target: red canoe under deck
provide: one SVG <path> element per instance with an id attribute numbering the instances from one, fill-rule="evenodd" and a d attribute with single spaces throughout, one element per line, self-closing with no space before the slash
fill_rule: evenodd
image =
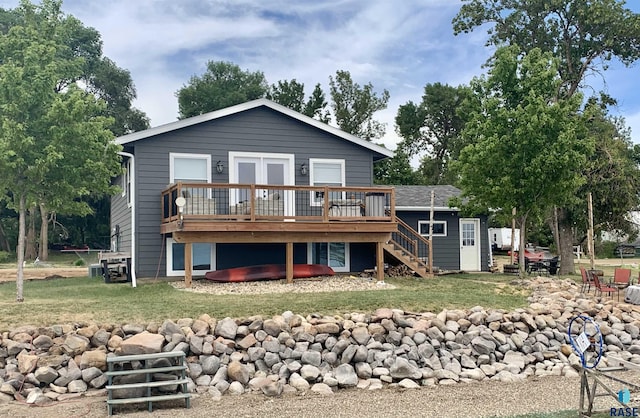
<path id="1" fill-rule="evenodd" d="M 207 272 L 205 276 L 206 279 L 217 282 L 242 282 L 268 280 L 276 280 L 286 278 L 286 264 L 268 264 L 266 265 L 260 265 L 227 269 Z M 294 264 L 293 269 L 293 278 L 304 278 L 320 276 L 331 276 L 335 274 L 332 268 L 326 265 L 314 264 Z"/>

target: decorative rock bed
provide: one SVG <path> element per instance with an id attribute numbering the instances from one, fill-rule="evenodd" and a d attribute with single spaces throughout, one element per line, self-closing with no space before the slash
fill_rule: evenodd
<path id="1" fill-rule="evenodd" d="M 605 342 L 605 351 L 640 365 L 640 307 L 579 294 L 579 287 L 573 281 L 550 278 L 537 278 L 512 284 L 533 289 L 529 307 L 508 312 L 478 307 L 468 309 L 416 314 L 390 309 L 379 309 L 373 313 L 353 313 L 338 317 L 311 315 L 304 317 L 290 312 L 271 318 L 256 316 L 242 319 L 201 317 L 146 324 L 128 324 L 120 326 L 85 324 L 38 327 L 25 326 L 2 334 L 0 338 L 0 403 L 24 398 L 29 403 L 40 404 L 82 396 L 104 396 L 106 356 L 181 350 L 188 355 L 189 391 L 215 397 L 252 391 L 275 397 L 283 392 L 310 391 L 329 394 L 340 388 L 378 389 L 390 385 L 408 388 L 487 380 L 518 381 L 530 376 L 560 375 L 577 376 L 580 361 L 567 344 L 566 328 L 570 320 L 578 314 L 589 314 L 599 323 Z"/>

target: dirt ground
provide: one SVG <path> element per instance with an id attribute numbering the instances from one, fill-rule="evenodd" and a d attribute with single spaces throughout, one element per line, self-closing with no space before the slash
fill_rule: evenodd
<path id="1" fill-rule="evenodd" d="M 25 280 L 33 280 L 50 278 L 59 276 L 64 278 L 75 277 L 86 277 L 88 274 L 88 267 L 26 267 L 25 266 L 23 276 Z M 17 276 L 17 268 L 2 268 L 0 271 L 0 282 L 8 282 L 15 281 Z"/>
<path id="2" fill-rule="evenodd" d="M 190 409 L 186 409 L 183 402 L 155 403 L 153 410 L 153 417 L 185 418 L 219 416 L 250 417 L 282 417 L 301 418 L 322 416 L 326 418 L 401 417 L 489 417 L 510 416 L 528 413 L 558 411 L 577 408 L 579 396 L 579 378 L 546 377 L 529 379 L 523 382 L 507 384 L 498 382 L 466 383 L 408 390 L 388 388 L 374 391 L 351 389 L 342 389 L 332 395 L 319 395 L 309 392 L 285 395 L 272 399 L 261 394 L 224 395 L 218 401 L 206 394 L 198 395 L 192 400 Z M 14 418 L 50 416 L 95 418 L 107 416 L 105 396 L 87 397 L 42 407 L 32 407 L 22 403 L 0 404 L 0 415 Z M 135 418 L 150 417 L 144 404 L 114 407 L 115 416 Z"/>

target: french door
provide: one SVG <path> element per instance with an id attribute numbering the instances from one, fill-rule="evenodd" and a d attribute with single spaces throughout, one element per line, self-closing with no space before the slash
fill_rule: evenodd
<path id="1" fill-rule="evenodd" d="M 229 159 L 230 168 L 229 177 L 229 183 L 248 184 L 285 185 L 293 185 L 295 180 L 294 165 L 294 154 L 229 152 Z M 273 189 L 256 189 L 255 196 L 250 196 L 250 190 L 245 187 L 231 190 L 230 200 L 232 205 L 255 198 L 262 199 L 283 199 L 285 216 L 294 216 L 293 191 Z"/>

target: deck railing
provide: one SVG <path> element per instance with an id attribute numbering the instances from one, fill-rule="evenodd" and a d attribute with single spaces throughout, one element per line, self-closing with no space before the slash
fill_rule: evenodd
<path id="1" fill-rule="evenodd" d="M 395 222 L 395 196 L 393 187 L 349 187 L 264 185 L 254 184 L 223 184 L 178 182 L 167 187 L 161 194 L 162 212 L 162 222 L 166 223 L 179 220 L 182 214 L 182 220 L 225 221 L 297 221 L 323 222 L 340 221 L 363 222 Z M 179 197 L 184 197 L 184 205 L 181 212 L 175 200 Z"/>

